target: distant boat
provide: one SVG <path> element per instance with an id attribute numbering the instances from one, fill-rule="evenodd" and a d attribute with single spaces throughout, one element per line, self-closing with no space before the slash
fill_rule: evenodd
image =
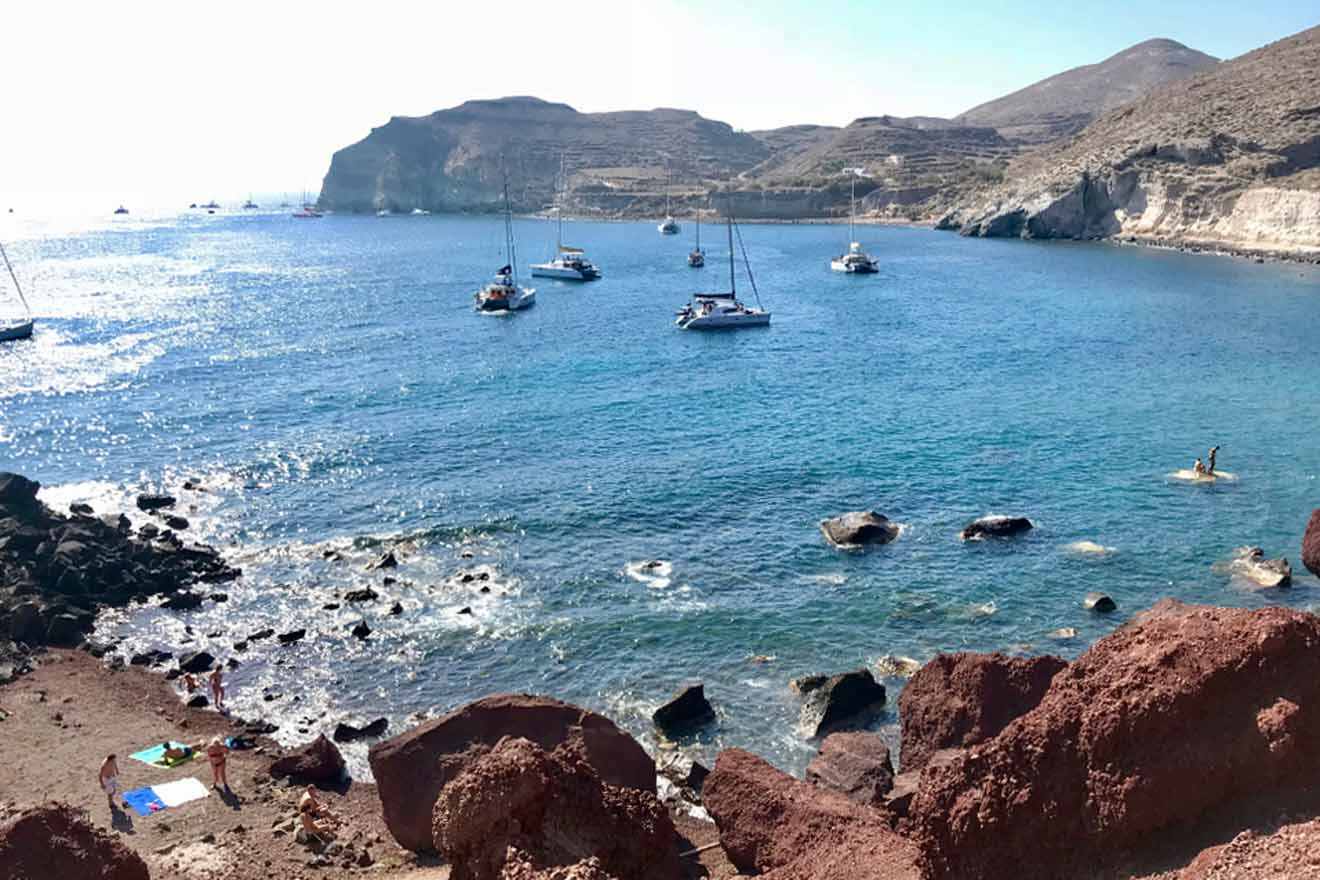
<path id="1" fill-rule="evenodd" d="M 516 252 L 513 234 L 511 205 L 508 192 L 507 173 L 504 184 L 506 248 L 506 264 L 496 272 L 494 281 L 485 285 L 473 295 L 477 310 L 484 312 L 506 313 L 525 309 L 535 304 L 535 289 L 518 287 L 516 275 Z"/>
<path id="2" fill-rule="evenodd" d="M 320 218 L 324 215 L 309 201 L 307 192 L 304 189 L 301 209 L 293 213 L 293 218 L 306 219 L 311 219 Z"/>
<path id="3" fill-rule="evenodd" d="M 657 227 L 659 232 L 664 235 L 673 235 L 678 234 L 680 230 L 680 226 L 672 215 L 670 208 L 670 185 L 672 181 L 672 173 L 667 169 L 667 178 L 665 191 L 666 203 L 666 215 L 664 219 Z"/>
<path id="4" fill-rule="evenodd" d="M 220 209 L 221 206 L 213 200 L 205 204 L 201 205 L 201 208 L 206 209 L 212 211 Z"/>
<path id="5" fill-rule="evenodd" d="M 16 275 L 2 244 L 0 244 L 0 254 L 11 279 L 19 302 L 23 309 L 23 316 L 17 320 L 0 318 L 0 342 L 16 341 L 30 338 L 33 334 L 34 326 L 34 320 L 27 302 L 23 294 Z"/>
<path id="6" fill-rule="evenodd" d="M 566 246 L 562 243 L 563 215 L 563 194 L 566 190 L 566 178 L 564 174 L 564 163 L 561 155 L 560 185 L 557 189 L 555 210 L 556 218 L 556 246 L 555 255 L 547 262 L 531 265 L 531 276 L 547 277 L 568 280 L 586 281 L 599 279 L 602 272 L 588 259 L 582 248 Z"/>
<path id="7" fill-rule="evenodd" d="M 129 215 L 129 210 L 125 206 L 121 205 L 112 212 L 116 215 Z"/>
<path id="8" fill-rule="evenodd" d="M 387 209 L 382 208 L 376 211 L 376 217 L 386 217 L 391 216 L 391 212 Z"/>
<path id="9" fill-rule="evenodd" d="M 736 293 L 734 246 L 733 240 L 735 224 L 731 215 L 726 218 L 728 230 L 730 286 L 729 292 L 705 293 L 695 294 L 690 302 L 677 312 L 675 324 L 682 329 L 701 330 L 718 330 L 769 326 L 771 314 L 760 306 L 759 294 L 754 281 L 745 248 L 742 249 L 749 280 L 758 303 L 757 307 L 749 307 L 737 300 Z M 741 246 L 741 235 L 739 231 L 739 243 Z"/>
<path id="10" fill-rule="evenodd" d="M 259 205 L 252 201 L 251 195 L 249 195 L 248 200 L 241 206 L 245 210 L 254 210 L 259 209 Z"/>
<path id="11" fill-rule="evenodd" d="M 430 211 L 418 207 L 411 210 L 410 214 L 414 216 L 421 216 L 430 215 Z"/>
<path id="12" fill-rule="evenodd" d="M 705 256 L 700 243 L 700 220 L 701 212 L 699 208 L 696 215 L 696 241 L 694 249 L 688 254 L 687 261 L 689 267 L 696 268 L 704 267 L 705 263 Z"/>
<path id="13" fill-rule="evenodd" d="M 831 270 L 853 274 L 873 274 L 878 272 L 878 262 L 865 252 L 855 238 L 854 230 L 855 216 L 855 185 L 857 177 L 865 173 L 864 168 L 845 168 L 845 172 L 849 173 L 851 178 L 849 229 L 849 250 L 831 261 Z"/>

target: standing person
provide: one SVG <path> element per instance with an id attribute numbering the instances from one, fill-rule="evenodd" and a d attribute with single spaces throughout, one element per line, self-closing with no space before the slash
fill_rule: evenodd
<path id="1" fill-rule="evenodd" d="M 1216 457 L 1219 446 L 1214 446 L 1208 450 L 1208 464 L 1207 473 L 1212 476 L 1214 475 L 1216 464 Z"/>
<path id="2" fill-rule="evenodd" d="M 219 736 L 212 739 L 205 750 L 213 772 L 213 783 L 212 788 L 218 788 L 223 787 L 227 793 L 230 789 L 227 781 L 226 770 L 226 762 L 228 750 Z"/>
<path id="3" fill-rule="evenodd" d="M 217 711 L 224 712 L 226 711 L 223 704 L 225 693 L 225 689 L 222 676 L 223 676 L 222 666 L 217 664 L 209 678 L 209 685 L 213 703 Z"/>
<path id="4" fill-rule="evenodd" d="M 116 809 L 114 798 L 118 791 L 118 768 L 115 754 L 110 754 L 104 760 L 100 766 L 98 779 L 100 786 L 107 796 L 109 808 L 113 813 Z"/>

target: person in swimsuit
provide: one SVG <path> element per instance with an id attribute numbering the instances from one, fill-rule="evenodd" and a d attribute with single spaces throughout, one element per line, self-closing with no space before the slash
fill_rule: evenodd
<path id="1" fill-rule="evenodd" d="M 228 749 L 219 737 L 214 737 L 206 748 L 206 754 L 213 773 L 213 783 L 212 788 L 218 788 L 223 787 L 226 792 L 230 790 L 226 774 L 226 762 Z"/>
<path id="2" fill-rule="evenodd" d="M 222 676 L 223 674 L 221 666 L 217 664 L 215 668 L 210 675 L 209 680 L 209 685 L 213 703 L 218 712 L 225 712 L 225 708 L 223 704 L 225 693 L 225 689 Z"/>
<path id="3" fill-rule="evenodd" d="M 170 742 L 167 741 L 162 743 L 163 751 L 162 758 L 164 762 L 172 762 L 188 758 L 194 753 L 194 749 L 186 745 L 176 748 L 172 746 Z"/>
<path id="4" fill-rule="evenodd" d="M 1207 474 L 1213 476 L 1215 471 L 1217 452 L 1220 446 L 1214 446 L 1208 450 L 1208 463 Z"/>
<path id="5" fill-rule="evenodd" d="M 109 754 L 101 764 L 99 772 L 99 782 L 100 786 L 107 796 L 109 807 L 113 813 L 116 809 L 114 798 L 118 791 L 118 768 L 115 754 Z"/>
<path id="6" fill-rule="evenodd" d="M 1198 476 L 1202 476 L 1206 474 L 1206 469 L 1201 459 L 1197 458 L 1195 461 L 1193 469 L 1194 474 Z"/>

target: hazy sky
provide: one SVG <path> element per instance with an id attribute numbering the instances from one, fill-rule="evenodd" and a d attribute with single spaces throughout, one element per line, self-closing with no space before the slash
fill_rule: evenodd
<path id="1" fill-rule="evenodd" d="M 420 115 L 476 97 L 531 94 L 589 111 L 677 106 L 748 129 L 804 122 L 842 124 L 862 115 L 952 115 L 1066 68 L 1096 61 L 1148 37 L 1166 36 L 1221 57 L 1231 57 L 1320 22 L 1320 1 L 1112 0 L 1073 13 L 1036 2 L 846 2 L 842 0 L 700 3 L 693 0 L 391 3 L 387 2 L 85 2 L 21 0 L 6 5 L 3 19 L 0 199 L 26 204 L 36 198 L 140 202 L 167 199 L 232 201 L 256 193 L 317 188 L 334 150 L 359 139 L 393 115 Z"/>

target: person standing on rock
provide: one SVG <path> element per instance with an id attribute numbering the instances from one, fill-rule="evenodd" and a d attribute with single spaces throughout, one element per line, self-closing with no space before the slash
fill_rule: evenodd
<path id="1" fill-rule="evenodd" d="M 118 768 L 115 754 L 109 754 L 101 764 L 99 772 L 99 782 L 100 786 L 107 796 L 109 808 L 113 812 L 117 809 L 114 798 L 118 791 Z"/>
<path id="2" fill-rule="evenodd" d="M 225 712 L 226 710 L 223 704 L 225 693 L 225 689 L 223 681 L 223 669 L 221 665 L 217 664 L 209 678 L 209 683 L 212 701 L 217 711 Z"/>
<path id="3" fill-rule="evenodd" d="M 1221 447 L 1215 446 L 1209 449 L 1207 458 L 1208 458 L 1207 474 L 1213 476 L 1215 471 L 1217 451 Z"/>

